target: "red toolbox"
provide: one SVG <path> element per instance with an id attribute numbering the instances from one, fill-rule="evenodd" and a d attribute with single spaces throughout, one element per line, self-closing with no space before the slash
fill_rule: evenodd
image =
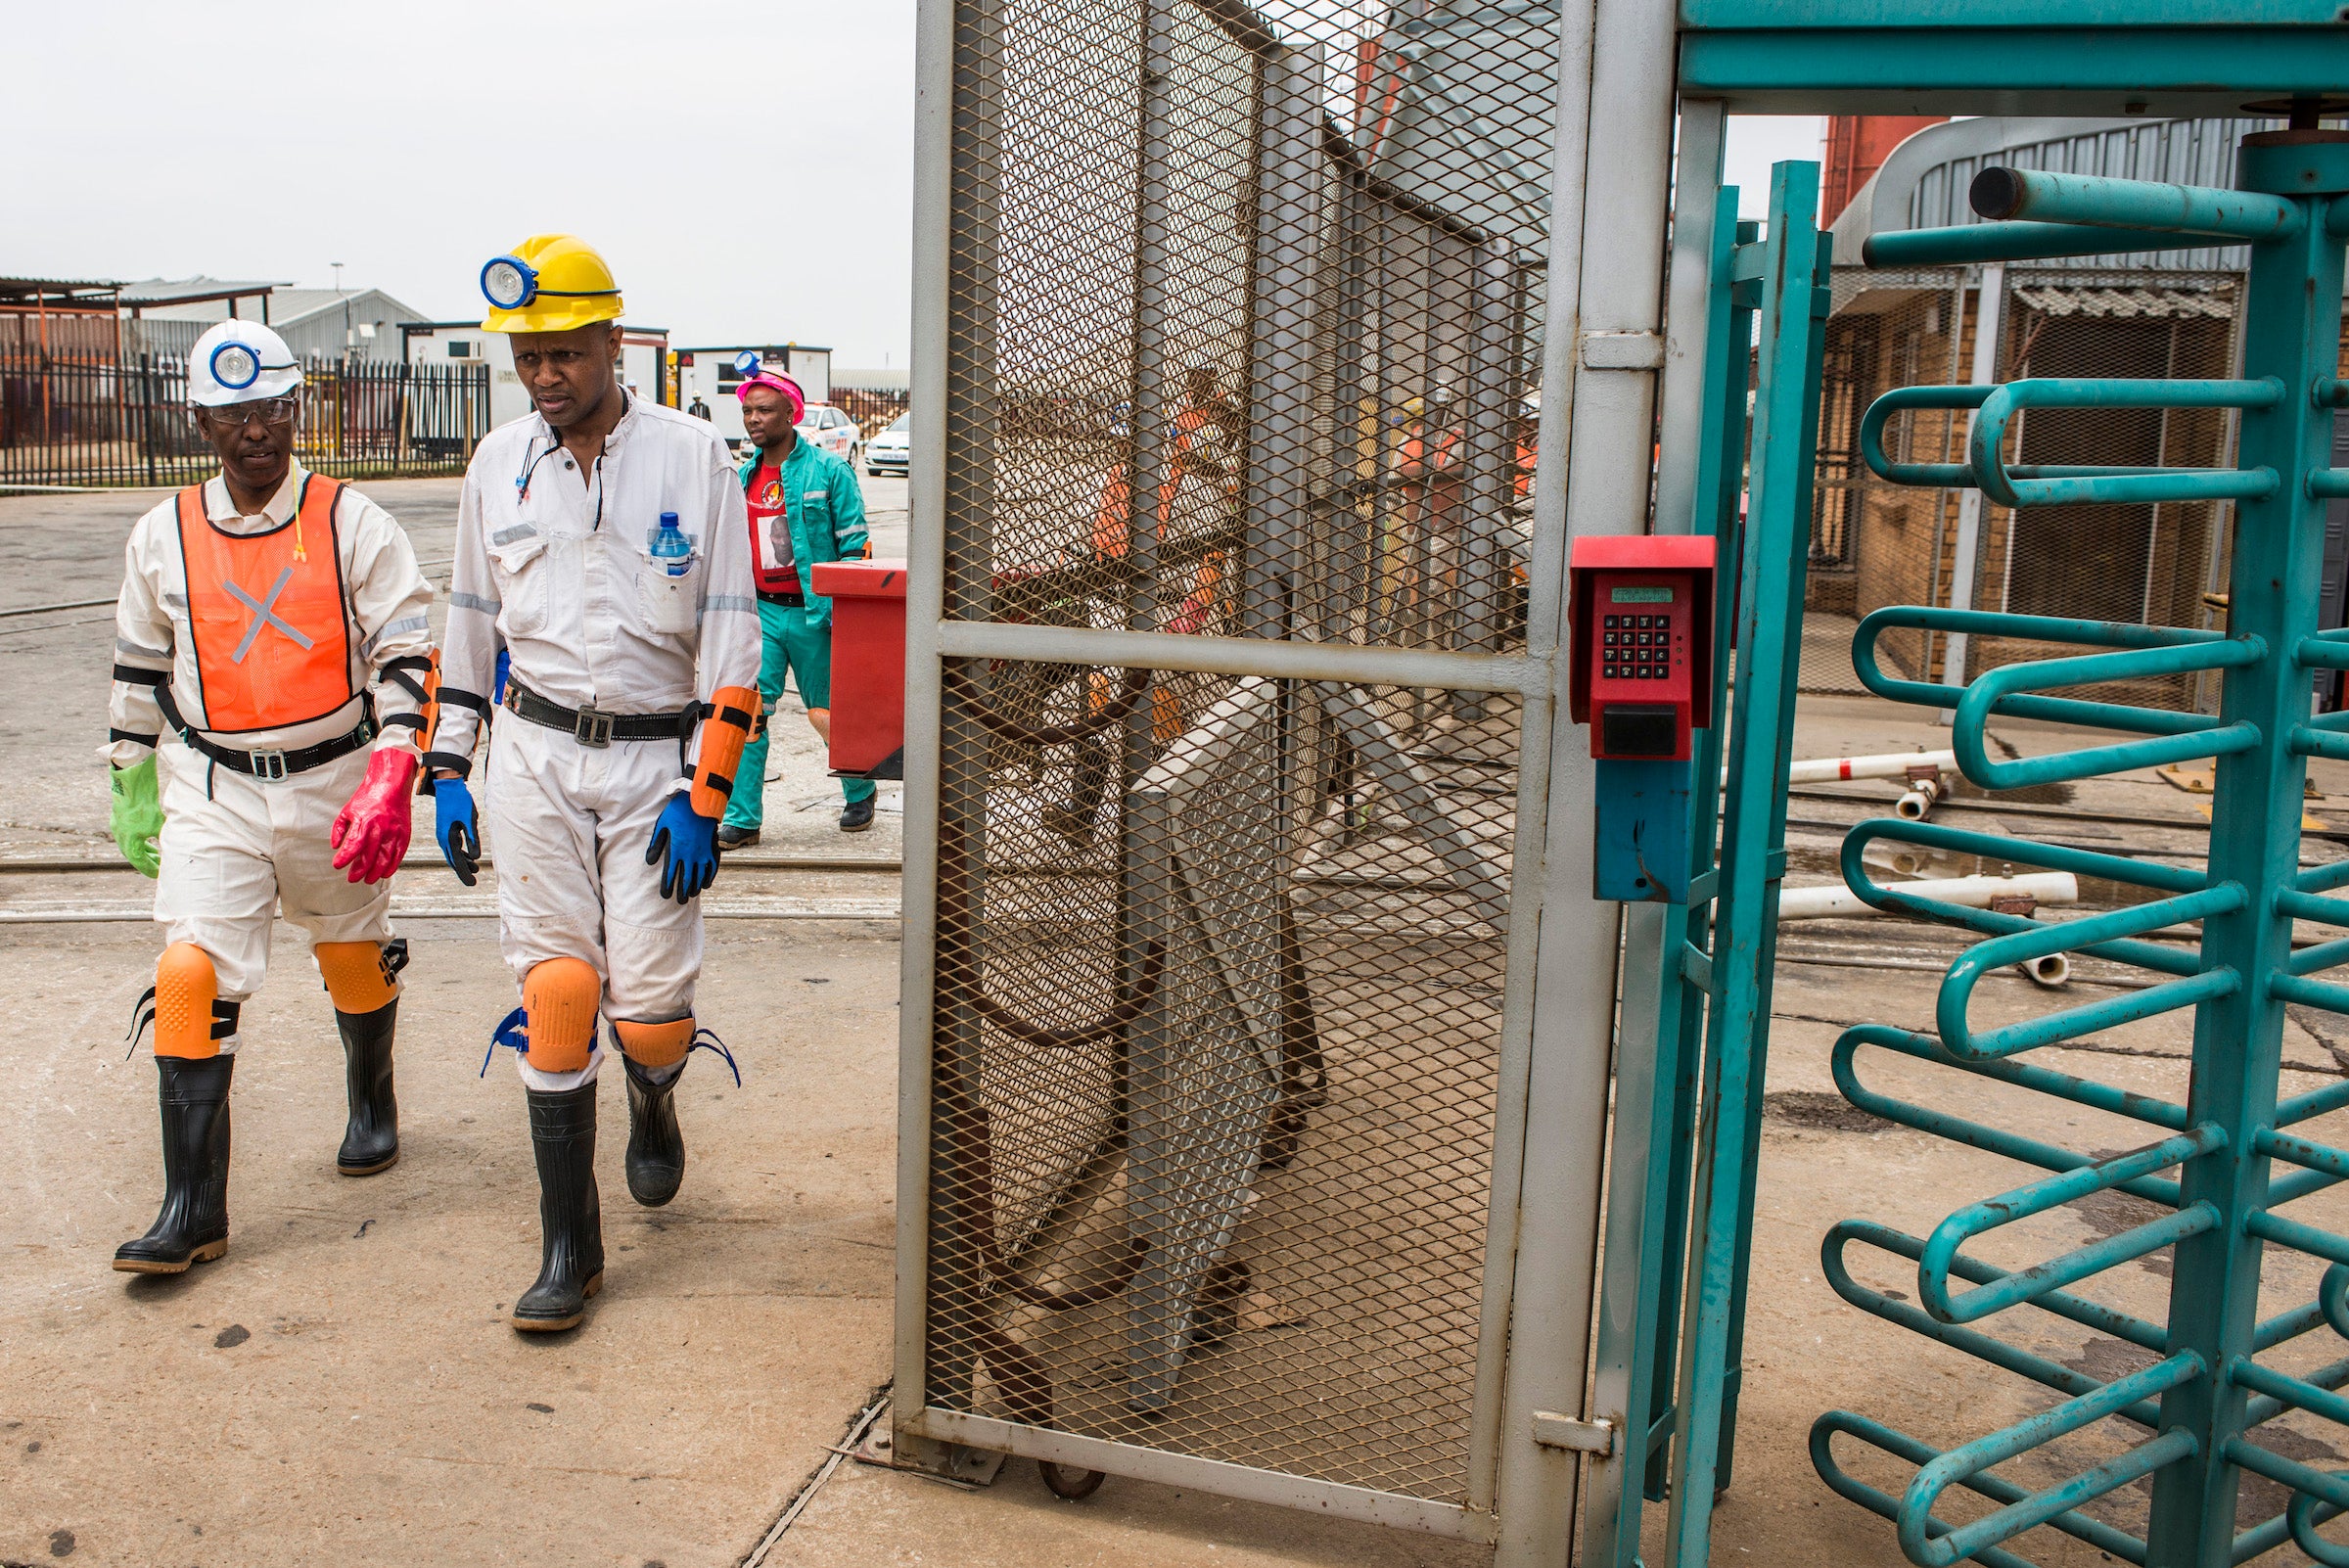
<path id="1" fill-rule="evenodd" d="M 818 562 L 812 568 L 812 591 L 833 601 L 830 761 L 833 776 L 898 781 L 902 778 L 906 565 L 902 558 Z"/>

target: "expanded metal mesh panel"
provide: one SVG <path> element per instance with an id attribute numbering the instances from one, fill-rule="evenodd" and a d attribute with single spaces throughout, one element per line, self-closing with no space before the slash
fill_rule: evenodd
<path id="1" fill-rule="evenodd" d="M 1494 1137 L 1519 715 L 1516 700 L 1232 675 L 1174 676 L 1003 661 L 950 664 L 941 833 L 927 1397 L 934 1406 L 1440 1500 L 1468 1499 Z"/>
<path id="2" fill-rule="evenodd" d="M 954 619 L 1024 622 L 1047 604 L 1076 623 L 1498 652 L 1519 618 L 1537 408 L 1533 296 L 1543 260 L 1557 33 L 1556 9 L 1538 0 L 1363 6 L 1357 0 L 1288 0 L 1251 10 L 1225 0 L 1040 0 L 958 6 L 957 146 L 948 378 L 947 611 Z"/>
<path id="3" fill-rule="evenodd" d="M 1252 649 L 1276 640 L 1498 655 L 1521 650 L 1557 15 L 1543 0 L 1466 4 L 1198 0 L 963 0 L 956 16 L 943 535 L 946 618 L 1003 630 L 1002 658 L 946 660 L 943 679 L 925 1359 L 928 1405 L 1443 1502 L 1486 1506 L 1496 1415 L 1476 1403 L 1502 1350 L 1486 1292 L 1521 720 L 1517 697 L 1251 674 Z M 1212 675 L 1057 662 L 1048 627 L 1230 637 Z"/>

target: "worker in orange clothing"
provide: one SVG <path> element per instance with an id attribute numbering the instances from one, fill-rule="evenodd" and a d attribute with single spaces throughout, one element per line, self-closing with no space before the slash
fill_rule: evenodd
<path id="1" fill-rule="evenodd" d="M 1167 430 L 1165 474 L 1155 491 L 1154 524 L 1157 540 L 1195 545 L 1226 533 L 1237 519 L 1242 415 L 1220 391 L 1218 371 L 1198 364 L 1185 373 L 1183 401 Z M 1043 807 L 1045 824 L 1068 838 L 1089 841 L 1111 771 L 1109 741 L 1097 734 L 1079 739 L 1070 800 Z M 1162 630 L 1194 636 L 1211 632 L 1222 603 L 1227 549 L 1211 546 L 1200 556 L 1188 590 L 1165 618 Z M 1095 559 L 1117 560 L 1128 553 L 1133 491 L 1133 462 L 1130 453 L 1113 467 L 1104 484 L 1094 522 Z M 1179 708 L 1172 692 L 1160 687 L 1151 694 L 1152 733 L 1162 746 L 1181 730 Z M 1086 712 L 1099 713 L 1113 699 L 1116 683 L 1097 670 L 1087 679 Z"/>
<path id="2" fill-rule="evenodd" d="M 336 1168 L 356 1177 L 387 1170 L 398 1157 L 392 1051 L 405 946 L 389 928 L 390 878 L 406 848 L 432 648 L 427 614 L 433 596 L 404 531 L 384 510 L 344 484 L 304 470 L 292 459 L 302 372 L 284 341 L 263 325 L 232 318 L 206 331 L 191 353 L 187 379 L 199 430 L 220 454 L 220 474 L 158 505 L 133 527 L 118 604 L 108 757 L 114 765 L 115 832 L 127 859 L 158 882 L 155 914 L 167 942 L 136 1028 L 154 1023 L 166 1191 L 154 1226 L 115 1251 L 114 1268 L 133 1273 L 177 1273 L 226 1251 L 230 1085 L 242 1004 L 262 984 L 277 913 L 305 931 L 334 1006 L 347 1060 L 348 1119 Z"/>
<path id="3" fill-rule="evenodd" d="M 1184 501 L 1182 521 L 1211 530 L 1229 520 L 1229 508 L 1236 496 L 1236 450 L 1240 437 L 1238 413 L 1220 392 L 1218 372 L 1212 366 L 1196 365 L 1186 371 L 1183 402 L 1168 428 L 1165 474 L 1154 495 L 1157 537 L 1165 541 L 1176 517 L 1176 501 Z M 1129 452 L 1113 467 L 1104 484 L 1094 523 L 1094 551 L 1099 558 L 1118 558 L 1126 555 L 1132 495 L 1132 458 Z"/>

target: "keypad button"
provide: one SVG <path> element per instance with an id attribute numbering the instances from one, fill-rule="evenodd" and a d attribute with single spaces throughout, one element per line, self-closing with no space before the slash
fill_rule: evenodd
<path id="1" fill-rule="evenodd" d="M 1604 646 L 1612 647 L 1617 645 L 1620 633 L 1616 631 L 1610 630 L 1602 633 L 1603 642 Z"/>
<path id="2" fill-rule="evenodd" d="M 1603 623 L 1605 628 L 1614 628 L 1619 626 L 1623 618 L 1617 615 L 1606 615 Z"/>

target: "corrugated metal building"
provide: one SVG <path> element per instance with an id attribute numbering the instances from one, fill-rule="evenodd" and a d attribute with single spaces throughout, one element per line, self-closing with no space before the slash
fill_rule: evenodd
<path id="1" fill-rule="evenodd" d="M 123 285 L 120 299 L 144 325 L 141 336 L 150 352 L 184 352 L 209 324 L 234 315 L 259 319 L 283 337 L 298 356 L 336 359 L 346 357 L 396 362 L 404 358 L 399 323 L 421 320 L 423 313 L 378 289 L 309 289 L 281 285 L 229 285 L 206 278 Z"/>

